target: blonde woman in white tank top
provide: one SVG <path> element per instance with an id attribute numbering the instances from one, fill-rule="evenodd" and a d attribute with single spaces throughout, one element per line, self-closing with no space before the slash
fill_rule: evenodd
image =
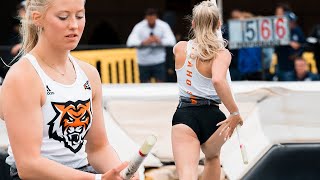
<path id="1" fill-rule="evenodd" d="M 10 144 L 8 152 L 9 156 L 6 161 L 11 167 L 10 173 L 14 179 L 70 179 L 74 180 L 115 179 L 121 179 L 119 173 L 128 163 L 122 163 L 114 150 L 109 143 L 106 133 L 102 110 L 102 90 L 100 77 L 97 71 L 93 66 L 77 60 L 70 55 L 70 51 L 76 47 L 84 30 L 85 22 L 85 0 L 26 0 L 26 15 L 22 22 L 22 31 L 23 39 L 21 52 L 22 58 L 11 67 L 4 81 L 1 94 L 2 98 L 2 110 L 8 132 Z M 94 172 L 101 173 L 95 176 Z"/>
<path id="2" fill-rule="evenodd" d="M 225 48 L 225 44 L 218 32 L 220 25 L 219 11 L 215 4 L 209 1 L 204 1 L 194 7 L 192 18 L 192 36 L 190 42 L 182 41 L 176 44 L 173 50 L 175 57 L 175 65 L 180 95 L 180 100 L 172 122 L 172 146 L 178 174 L 180 180 L 196 180 L 198 175 L 197 169 L 199 161 L 200 149 L 205 153 L 205 166 L 202 179 L 207 180 L 216 180 L 220 179 L 220 173 L 221 169 L 219 156 L 221 147 L 224 143 L 232 134 L 235 128 L 238 124 L 242 124 L 242 119 L 239 113 L 239 110 L 234 100 L 230 85 L 231 81 L 228 69 L 231 61 L 231 56 L 229 51 Z M 219 106 L 220 102 L 224 104 L 230 113 L 227 117 L 220 111 Z"/>

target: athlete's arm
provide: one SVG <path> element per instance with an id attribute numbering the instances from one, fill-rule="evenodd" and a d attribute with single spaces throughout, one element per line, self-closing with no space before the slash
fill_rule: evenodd
<path id="1" fill-rule="evenodd" d="M 233 98 L 233 96 L 229 85 L 226 78 L 227 76 L 228 67 L 229 67 L 231 60 L 231 54 L 226 50 L 222 50 L 218 55 L 214 61 L 213 59 L 212 68 L 212 82 L 221 100 L 229 111 L 230 112 L 237 112 L 238 108 Z"/>
<path id="2" fill-rule="evenodd" d="M 229 85 L 227 79 L 226 79 L 229 66 L 231 62 L 231 55 L 229 51 L 225 49 L 225 50 L 219 52 L 218 55 L 214 61 L 213 59 L 212 68 L 212 82 L 215 88 L 218 95 L 223 103 L 230 113 L 238 112 L 239 110 L 237 106 L 233 97 L 233 95 Z M 227 119 L 226 124 L 227 122 L 229 127 L 229 131 L 227 134 L 228 138 L 232 133 L 237 124 L 242 122 L 240 115 L 236 115 L 238 116 L 229 116 Z"/>
<path id="3" fill-rule="evenodd" d="M 92 89 L 93 98 L 92 102 L 93 118 L 92 125 L 86 137 L 87 140 L 86 149 L 88 156 L 89 163 L 93 166 L 94 169 L 100 173 L 104 173 L 113 168 L 121 164 L 121 162 L 117 154 L 109 142 L 107 136 L 104 121 L 102 105 L 103 105 L 102 100 L 102 87 L 100 77 L 98 71 L 92 66 L 86 63 L 80 62 L 81 67 L 85 72 L 89 79 Z"/>
<path id="4" fill-rule="evenodd" d="M 22 59 L 13 65 L 10 69 L 6 77 L 2 87 L 3 107 L 3 113 L 5 120 L 10 142 L 15 159 L 18 172 L 21 179 L 30 179 L 37 180 L 50 179 L 55 180 L 66 179 L 89 180 L 94 178 L 93 174 L 78 171 L 50 160 L 41 156 L 40 151 L 42 141 L 43 121 L 43 117 L 41 109 L 41 104 L 45 97 L 43 85 L 40 79 L 31 64 L 31 63 L 24 59 Z"/>

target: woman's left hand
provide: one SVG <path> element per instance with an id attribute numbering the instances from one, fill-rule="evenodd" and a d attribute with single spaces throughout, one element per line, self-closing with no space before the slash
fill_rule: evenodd
<path id="1" fill-rule="evenodd" d="M 226 140 L 230 138 L 234 131 L 234 130 L 238 124 L 242 125 L 243 123 L 242 116 L 241 118 L 240 114 L 236 114 L 238 115 L 231 115 L 225 120 L 218 123 L 217 126 L 224 125 L 224 127 L 221 131 L 219 135 L 225 134 L 224 140 L 226 141 Z"/>

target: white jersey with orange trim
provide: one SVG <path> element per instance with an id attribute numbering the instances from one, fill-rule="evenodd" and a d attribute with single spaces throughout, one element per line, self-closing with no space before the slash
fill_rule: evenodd
<path id="1" fill-rule="evenodd" d="M 54 161 L 73 168 L 79 168 L 88 164 L 87 156 L 85 149 L 86 142 L 85 137 L 92 124 L 92 90 L 88 79 L 86 75 L 77 63 L 75 59 L 69 54 L 69 58 L 73 65 L 76 73 L 76 79 L 74 83 L 70 85 L 65 85 L 57 82 L 50 78 L 42 69 L 33 55 L 27 54 L 25 56 L 32 64 L 42 81 L 46 94 L 46 101 L 42 107 L 43 121 L 43 127 L 41 151 L 42 156 Z M 6 161 L 8 165 L 15 167 L 15 162 L 10 144 L 8 151 L 9 155 Z"/>
<path id="2" fill-rule="evenodd" d="M 187 54 L 186 59 L 184 64 L 180 69 L 176 69 L 177 79 L 179 89 L 179 93 L 180 97 L 185 97 L 193 99 L 207 99 L 212 100 L 218 103 L 221 103 L 221 101 L 217 94 L 217 93 L 212 83 L 212 78 L 209 78 L 202 75 L 198 70 L 196 66 L 196 60 L 192 58 L 191 59 L 192 45 L 193 41 L 191 39 L 187 44 Z M 229 84 L 231 84 L 231 80 L 229 70 L 228 70 L 226 78 Z"/>

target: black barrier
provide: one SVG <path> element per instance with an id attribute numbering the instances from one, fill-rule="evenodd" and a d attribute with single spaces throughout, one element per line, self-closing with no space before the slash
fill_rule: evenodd
<path id="1" fill-rule="evenodd" d="M 242 179 L 245 180 L 316 180 L 320 179 L 320 143 L 305 143 L 293 144 L 287 143 L 289 144 L 281 144 L 272 146 L 268 152 L 252 167 Z"/>

